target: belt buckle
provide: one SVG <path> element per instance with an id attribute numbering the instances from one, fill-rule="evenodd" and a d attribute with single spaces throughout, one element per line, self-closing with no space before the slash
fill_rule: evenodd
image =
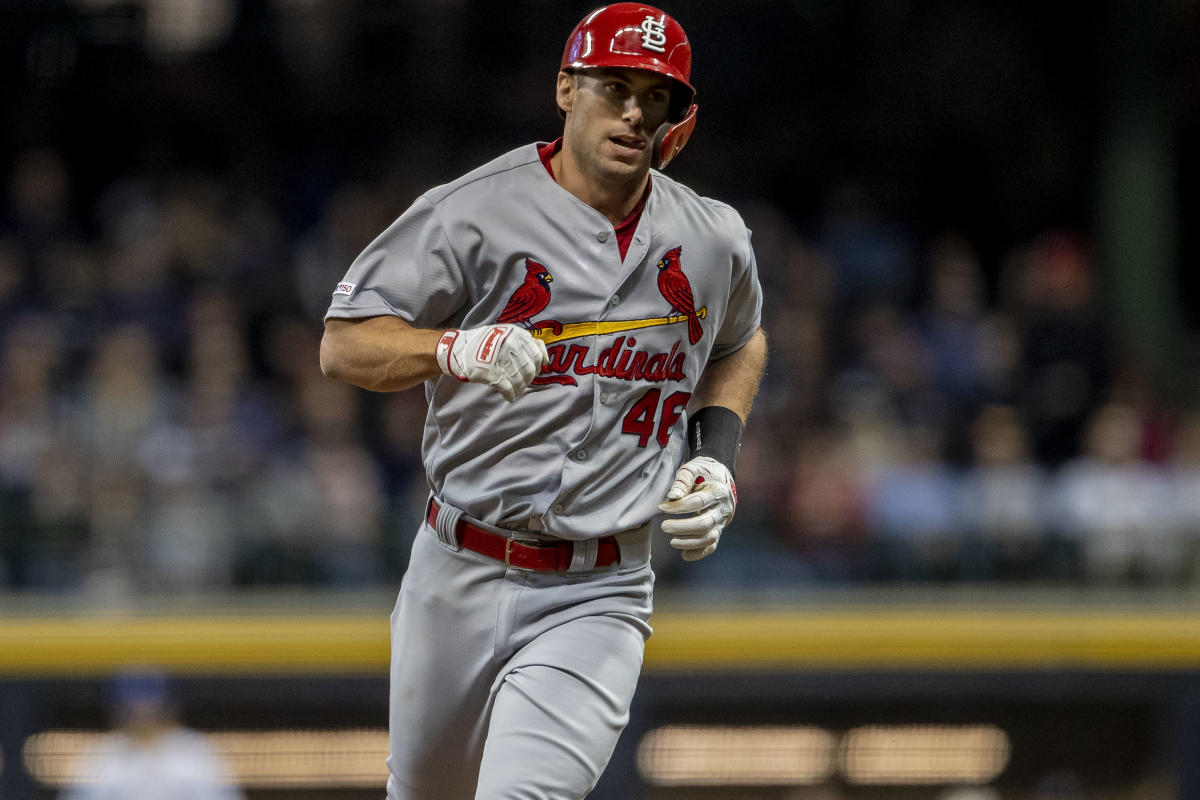
<path id="1" fill-rule="evenodd" d="M 521 570 L 534 571 L 528 567 L 515 566 L 511 563 L 512 547 L 514 543 L 535 547 L 541 547 L 541 540 L 535 537 L 514 534 L 505 538 L 504 559 L 505 566 Z"/>

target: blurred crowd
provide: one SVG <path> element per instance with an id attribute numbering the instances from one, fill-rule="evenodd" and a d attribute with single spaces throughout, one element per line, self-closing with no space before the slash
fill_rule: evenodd
<path id="1" fill-rule="evenodd" d="M 53 149 L 31 148 L 22 154 L 8 179 L 0 251 L 0 586 L 115 596 L 270 585 L 370 587 L 398 578 L 423 509 L 426 487 L 419 463 L 423 393 L 372 395 L 322 377 L 316 360 L 322 317 L 331 288 L 360 248 L 412 199 L 392 197 L 395 187 L 348 182 L 331 191 L 317 222 L 293 232 L 265 196 L 200 172 L 118 177 L 81 208 L 69 168 Z M 848 183 L 837 187 L 813 236 L 764 201 L 742 205 L 759 258 L 772 358 L 738 464 L 741 506 L 717 556 L 687 567 L 665 557 L 658 563 L 663 582 L 741 585 L 923 581 L 1025 581 L 1178 584 L 1195 580 L 1200 540 L 1200 414 L 1166 408 L 1107 322 L 1094 252 L 1079 232 L 1048 231 L 1012 251 L 990 281 L 971 240 L 951 232 L 925 242 L 875 209 L 868 192 Z"/>
<path id="2" fill-rule="evenodd" d="M 770 209 L 750 210 L 767 299 L 766 318 L 773 346 L 766 380 L 744 444 L 738 479 L 744 499 L 734 526 L 770 532 L 761 538 L 746 536 L 744 556 L 704 566 L 713 574 L 748 585 L 761 581 L 872 582 L 935 581 L 1180 586 L 1200 578 L 1200 412 L 1164 396 L 1152 370 L 1112 324 L 1095 249 L 1080 231 L 1047 230 L 1008 252 L 996 270 L 986 271 L 971 240 L 949 231 L 922 245 L 902 226 L 880 214 L 857 187 L 843 186 L 814 240 L 802 239 Z"/>
<path id="3" fill-rule="evenodd" d="M 317 367 L 321 320 L 333 288 L 357 253 L 421 192 L 517 145 L 556 133 L 549 92 L 562 33 L 579 16 L 548 0 L 505 6 L 471 0 L 408 4 L 348 0 L 22 0 L 4 5 L 0 62 L 13 78 L 0 92 L 0 486 L 0 589 L 34 589 L 108 597 L 260 586 L 373 587 L 398 580 L 428 492 L 419 462 L 423 393 L 372 395 L 324 378 Z M 1091 224 L 1098 133 L 1107 109 L 1098 76 L 1115 50 L 1091 46 L 1121 27 L 1108 17 L 1082 32 L 1075 12 L 1030 2 L 1002 15 L 986 3 L 763 3 L 752 15 L 715 0 L 679 1 L 696 48 L 705 122 L 671 170 L 702 193 L 732 202 L 754 232 L 771 360 L 739 459 L 740 508 L 715 557 L 684 566 L 663 546 L 655 558 L 662 583 L 736 586 L 980 581 L 1180 585 L 1200 579 L 1200 413 L 1135 356 L 1120 330 Z M 1176 87 L 1179 120 L 1195 119 L 1191 41 L 1200 17 L 1175 8 L 1162 76 Z M 1181 183 L 1196 171 L 1181 159 Z M 1194 234 L 1179 226 L 1184 252 Z"/>
<path id="4" fill-rule="evenodd" d="M 21 158 L 7 188 L 11 208 L 0 241 L 0 580 L 6 586 L 91 591 L 119 597 L 137 591 L 182 591 L 256 584 L 372 584 L 390 572 L 397 528 L 410 529 L 405 504 L 419 456 L 420 392 L 397 397 L 368 410 L 370 397 L 321 376 L 316 357 L 327 290 L 363 243 L 355 222 L 372 218 L 351 188 L 331 200 L 326 219 L 295 241 L 261 197 L 239 196 L 209 176 L 176 173 L 157 180 L 122 178 L 107 188 L 82 220 L 72 212 L 71 176 L 54 152 L 34 149 Z"/>

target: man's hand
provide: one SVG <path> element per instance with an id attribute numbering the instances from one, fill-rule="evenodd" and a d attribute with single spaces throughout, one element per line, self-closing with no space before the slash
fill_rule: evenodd
<path id="1" fill-rule="evenodd" d="M 699 560 L 716 550 L 722 530 L 733 518 L 737 502 L 737 494 L 732 474 L 722 463 L 710 457 L 700 456 L 685 463 L 679 470 L 665 501 L 659 505 L 660 511 L 671 514 L 686 514 L 686 516 L 663 520 L 662 530 L 673 537 L 670 541 L 671 546 L 681 550 L 683 559 L 689 561 Z"/>
<path id="2" fill-rule="evenodd" d="M 447 330 L 441 337 L 437 346 L 437 361 L 443 372 L 460 380 L 487 384 L 497 390 L 510 402 L 521 396 L 548 360 L 548 352 L 544 343 L 519 326 L 508 324 L 499 324 L 478 328 L 462 330 L 455 329 Z"/>

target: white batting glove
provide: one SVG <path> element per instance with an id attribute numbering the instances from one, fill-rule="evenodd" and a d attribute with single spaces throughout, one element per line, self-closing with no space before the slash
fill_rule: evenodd
<path id="1" fill-rule="evenodd" d="M 523 394 L 548 359 L 546 345 L 522 327 L 510 324 L 498 324 L 465 330 L 453 329 L 445 331 L 438 342 L 436 353 L 439 366 L 443 372 L 459 380 L 487 384 L 500 392 L 510 403 Z"/>
<path id="2" fill-rule="evenodd" d="M 684 514 L 689 515 L 662 521 L 662 530 L 673 537 L 670 541 L 671 546 L 679 549 L 684 560 L 695 561 L 712 553 L 717 547 L 722 530 L 733 518 L 737 502 L 737 493 L 732 474 L 724 464 L 710 457 L 699 456 L 685 463 L 679 470 L 665 501 L 659 504 L 660 511 L 671 514 Z"/>

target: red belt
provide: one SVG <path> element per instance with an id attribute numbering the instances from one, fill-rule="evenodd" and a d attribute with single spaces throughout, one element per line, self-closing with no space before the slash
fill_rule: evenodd
<path id="1" fill-rule="evenodd" d="M 489 531 L 460 519 L 456 525 L 455 536 L 460 546 L 501 561 L 508 565 L 523 569 L 542 571 L 565 571 L 570 567 L 574 550 L 574 543 L 570 541 L 541 542 L 537 541 L 522 541 Z M 614 536 L 606 536 L 599 539 L 595 567 L 606 567 L 618 562 L 620 557 L 617 541 Z M 430 500 L 426 521 L 435 528 L 440 507 L 436 500 Z"/>

